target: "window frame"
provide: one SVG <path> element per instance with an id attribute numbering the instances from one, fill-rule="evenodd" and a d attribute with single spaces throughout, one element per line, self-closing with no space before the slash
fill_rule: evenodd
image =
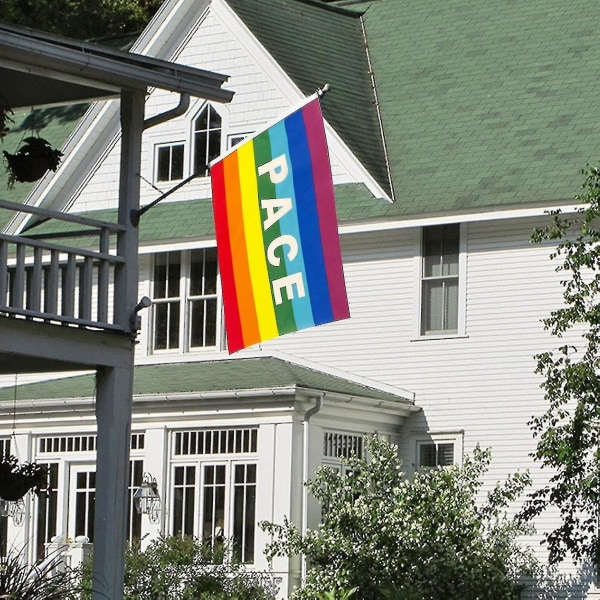
<path id="1" fill-rule="evenodd" d="M 204 159 L 206 166 L 204 174 L 198 173 L 197 177 L 201 178 L 205 178 L 209 177 L 209 163 L 225 151 L 228 137 L 226 134 L 226 114 L 216 104 L 209 102 L 204 102 L 200 107 L 193 115 L 190 120 L 190 147 L 191 149 L 189 162 L 190 170 L 190 174 L 196 173 L 197 169 L 198 138 L 200 133 L 204 133 L 208 134 L 208 147 L 205 148 Z M 220 122 L 220 128 L 210 128 L 210 118 L 205 129 L 198 129 L 196 124 L 204 112 L 212 110 L 218 115 Z M 219 152 L 213 157 L 210 152 L 210 137 L 211 131 L 219 131 L 219 141 L 218 139 Z"/>
<path id="2" fill-rule="evenodd" d="M 208 489 L 215 490 L 222 485 L 214 482 L 207 483 L 206 478 L 207 469 L 215 469 L 224 468 L 223 499 L 223 513 L 222 524 L 215 524 L 223 533 L 213 535 L 212 544 L 218 544 L 221 540 L 218 536 L 223 535 L 223 539 L 233 537 L 237 512 L 236 492 L 241 486 L 236 480 L 237 467 L 253 468 L 255 481 L 245 482 L 244 488 L 245 492 L 253 488 L 254 494 L 253 518 L 247 514 L 246 519 L 251 518 L 253 532 L 251 549 L 244 546 L 240 549 L 244 554 L 241 560 L 245 564 L 253 564 L 257 561 L 256 542 L 257 522 L 258 458 L 249 456 L 225 458 L 224 455 L 204 455 L 200 457 L 178 457 L 171 460 L 170 475 L 172 482 L 169 500 L 171 506 L 170 517 L 167 527 L 170 535 L 191 535 L 206 542 L 204 517 L 206 513 L 206 501 Z M 185 484 L 177 484 L 177 469 L 184 469 Z M 176 499 L 177 491 L 185 488 L 187 495 L 180 500 Z M 193 482 L 188 482 L 189 469 L 194 470 Z M 175 507 L 177 503 L 181 503 L 179 514 Z M 182 528 L 178 527 L 176 520 L 181 522 Z M 246 560 L 248 551 L 251 559 Z M 247 525 L 243 527 L 245 536 Z M 187 521 L 191 514 L 191 522 Z M 231 552 L 237 552 L 234 547 Z"/>
<path id="3" fill-rule="evenodd" d="M 415 279 L 414 312 L 415 313 L 413 340 L 430 340 L 462 337 L 466 337 L 466 307 L 467 247 L 467 223 L 458 223 L 459 241 L 458 239 L 458 274 L 451 276 L 458 280 L 457 317 L 457 329 L 425 332 L 423 327 L 424 313 L 423 309 L 424 297 L 424 282 L 428 279 L 424 278 L 424 231 L 429 227 L 452 225 L 457 223 L 443 223 L 421 226 L 416 231 L 418 251 L 415 255 L 414 267 L 415 271 Z"/>
<path id="4" fill-rule="evenodd" d="M 436 468 L 446 468 L 455 465 L 461 465 L 464 451 L 464 431 L 455 431 L 453 432 L 436 433 L 421 436 L 415 439 L 414 450 L 414 465 L 416 470 Z M 453 448 L 453 460 L 451 464 L 445 465 L 438 464 L 437 456 L 439 452 L 439 447 L 445 445 L 451 444 Z M 423 465 L 421 462 L 421 448 L 431 445 L 434 445 L 436 449 L 436 465 Z"/>
<path id="5" fill-rule="evenodd" d="M 215 246 L 155 251 L 151 256 L 149 273 L 152 302 L 149 319 L 148 354 L 187 354 L 192 352 L 219 351 L 224 347 L 223 337 L 224 333 L 222 314 L 222 300 L 220 276 Z M 169 281 L 168 276 L 162 283 L 157 280 L 157 260 L 160 255 L 178 256 L 179 282 L 176 295 L 168 296 Z M 194 306 L 198 303 L 204 303 L 202 332 L 202 338 L 210 337 L 207 316 L 208 312 L 207 308 L 214 303 L 214 344 L 194 345 L 192 338 L 193 332 Z M 204 286 L 208 253 L 212 254 L 214 269 L 209 274 L 214 273 L 214 290 L 203 289 L 202 293 L 194 293 L 192 278 L 194 263 L 193 258 L 195 253 L 201 253 L 202 257 L 203 286 Z M 157 345 L 158 328 L 157 322 L 159 307 L 170 304 L 177 307 L 178 321 L 173 327 L 177 330 L 176 343 L 171 343 L 171 338 L 175 337 L 168 324 L 165 333 L 164 347 Z M 157 297 L 157 290 L 159 286 L 164 288 L 166 295 Z M 166 265 L 176 264 L 167 260 Z"/>
<path id="6" fill-rule="evenodd" d="M 182 181 L 185 176 L 186 152 L 186 142 L 181 140 L 180 140 L 161 143 L 156 143 L 154 146 L 154 158 L 153 179 L 156 184 L 176 182 Z M 168 178 L 164 179 L 159 178 L 160 164 L 159 157 L 161 150 L 168 149 L 170 150 L 169 164 L 169 174 Z M 173 149 L 177 147 L 182 147 L 181 168 L 181 177 L 173 177 Z"/>

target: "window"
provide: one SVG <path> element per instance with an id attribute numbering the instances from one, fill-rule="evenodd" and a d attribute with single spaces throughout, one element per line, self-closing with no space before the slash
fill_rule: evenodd
<path id="1" fill-rule="evenodd" d="M 216 250 L 212 248 L 180 252 L 169 252 L 157 254 L 154 260 L 153 283 L 154 287 L 153 316 L 153 350 L 178 350 L 186 352 L 193 348 L 214 347 L 217 343 L 219 328 L 218 318 L 219 312 L 217 292 L 217 265 Z"/>
<path id="2" fill-rule="evenodd" d="M 423 228 L 422 236 L 421 305 L 421 335 L 426 335 L 458 332 L 459 294 L 459 258 L 460 226 L 456 224 L 427 227 Z"/>
<path id="3" fill-rule="evenodd" d="M 346 434 L 333 432 L 325 432 L 324 437 L 324 457 L 337 458 L 348 458 L 353 455 L 359 458 L 363 458 L 363 436 Z"/>
<path id="4" fill-rule="evenodd" d="M 58 475 L 59 467 L 58 463 L 45 463 L 48 470 L 48 485 L 46 493 L 38 495 L 37 519 L 36 528 L 36 551 L 38 560 L 43 560 L 45 556 L 45 543 L 50 542 L 57 533 L 58 499 Z"/>
<path id="5" fill-rule="evenodd" d="M 171 534 L 198 536 L 213 548 L 227 539 L 232 541 L 233 557 L 240 562 L 252 563 L 254 558 L 257 470 L 257 464 L 247 456 L 256 452 L 256 428 L 249 429 L 176 432 L 174 436 L 174 455 L 188 462 L 174 463 L 172 474 L 173 480 Z M 198 457 L 194 460 L 189 460 L 194 452 Z"/>
<path id="6" fill-rule="evenodd" d="M 184 143 L 177 143 L 177 144 L 158 146 L 156 149 L 156 172 L 155 176 L 157 182 L 165 182 L 183 179 L 184 165 Z"/>
<path id="7" fill-rule="evenodd" d="M 203 176 L 208 176 L 209 172 L 209 165 L 212 160 L 218 157 L 221 152 L 222 118 L 212 105 L 207 104 L 203 109 L 199 115 L 194 121 L 194 173 Z"/>
<path id="8" fill-rule="evenodd" d="M 454 442 L 449 442 L 422 442 L 418 443 L 418 463 L 419 467 L 442 467 L 454 465 Z"/>

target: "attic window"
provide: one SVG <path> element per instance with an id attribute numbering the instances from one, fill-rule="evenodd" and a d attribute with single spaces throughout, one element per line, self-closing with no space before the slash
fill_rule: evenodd
<path id="1" fill-rule="evenodd" d="M 214 159 L 218 157 L 221 152 L 222 120 L 219 114 L 211 104 L 206 104 L 194 122 L 194 172 L 202 176 L 208 176 L 209 172 L 209 163 Z"/>

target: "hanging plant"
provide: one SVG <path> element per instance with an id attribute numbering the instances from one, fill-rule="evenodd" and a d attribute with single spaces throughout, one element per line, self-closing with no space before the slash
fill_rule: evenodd
<path id="1" fill-rule="evenodd" d="M 14 122 L 10 115 L 14 114 L 11 109 L 0 106 L 0 140 L 2 140 L 10 130 L 10 128 L 8 124 Z"/>
<path id="2" fill-rule="evenodd" d="M 31 182 L 39 180 L 48 170 L 55 171 L 58 167 L 63 154 L 60 150 L 53 148 L 48 141 L 40 137 L 28 137 L 23 140 L 23 145 L 13 154 L 3 151 L 7 164 L 7 168 L 9 175 L 8 182 L 9 188 L 13 186 L 15 182 Z"/>
<path id="3" fill-rule="evenodd" d="M 48 471 L 46 467 L 35 463 L 27 462 L 19 464 L 18 459 L 11 455 L 5 455 L 0 461 L 0 498 L 9 501 L 15 501 L 21 499 L 30 490 L 39 495 L 46 491 Z"/>

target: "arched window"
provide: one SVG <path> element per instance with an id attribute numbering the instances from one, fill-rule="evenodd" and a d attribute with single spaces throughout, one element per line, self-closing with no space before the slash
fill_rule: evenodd
<path id="1" fill-rule="evenodd" d="M 194 121 L 194 160 L 193 171 L 200 176 L 208 176 L 209 172 L 209 163 L 214 159 L 219 156 L 221 149 L 222 118 L 212 105 L 207 104 L 198 116 Z"/>

